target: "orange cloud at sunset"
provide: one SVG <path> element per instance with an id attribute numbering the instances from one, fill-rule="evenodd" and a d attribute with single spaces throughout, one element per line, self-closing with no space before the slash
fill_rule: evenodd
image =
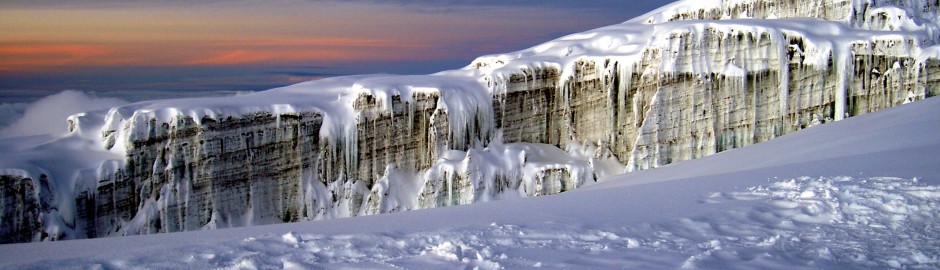
<path id="1" fill-rule="evenodd" d="M 325 38 L 310 38 L 306 39 L 278 39 L 251 41 L 218 42 L 206 44 L 214 49 L 206 57 L 185 62 L 185 64 L 196 65 L 220 65 L 266 63 L 292 63 L 316 61 L 321 62 L 376 60 L 421 59 L 426 46 L 385 39 Z M 387 53 L 393 51 L 397 53 Z"/>
<path id="2" fill-rule="evenodd" d="M 299 5 L 288 8 L 272 6 L 281 13 L 304 12 L 304 16 L 275 16 L 258 10 L 256 4 L 245 3 L 213 5 L 209 4 L 183 5 L 125 5 L 105 6 L 97 9 L 79 8 L 6 7 L 0 2 L 0 71 L 7 73 L 33 73 L 54 70 L 117 66 L 159 66 L 273 64 L 301 65 L 330 64 L 349 61 L 404 59 L 413 56 L 423 60 L 421 52 L 428 42 L 417 38 L 392 34 L 393 27 L 369 34 L 343 27 L 349 23 L 335 24 L 345 16 L 337 10 L 349 9 L 343 5 L 325 3 L 316 5 Z"/>
<path id="3" fill-rule="evenodd" d="M 262 51 L 240 50 L 234 50 L 204 59 L 200 59 L 184 63 L 192 65 L 220 65 L 245 64 L 267 62 L 285 62 L 289 60 L 314 59 L 325 59 L 329 60 L 346 59 L 352 58 L 349 54 L 339 51 L 321 51 L 301 52 L 279 51 Z"/>
<path id="4" fill-rule="evenodd" d="M 87 66 L 162 66 L 185 65 L 227 65 L 250 64 L 303 64 L 313 62 L 331 62 L 374 60 L 423 59 L 428 57 L 425 52 L 426 46 L 387 39 L 323 38 L 289 39 L 285 38 L 273 38 L 269 40 L 256 40 L 193 42 L 153 43 L 141 44 L 137 43 L 81 45 L 71 44 L 41 44 L 15 43 L 11 45 L 0 44 L 0 71 L 29 71 L 41 69 Z"/>
<path id="5" fill-rule="evenodd" d="M 20 44 L 6 45 L 0 44 L 0 70 L 34 69 L 35 68 L 60 66 L 72 64 L 81 64 L 96 63 L 100 64 L 109 61 L 97 57 L 109 54 L 111 51 L 100 46 L 80 45 L 62 44 L 40 45 L 30 45 Z"/>
<path id="6" fill-rule="evenodd" d="M 157 4 L 104 2 L 89 6 L 66 4 L 57 8 L 25 3 L 9 6 L 0 3 L 0 71 L 7 73 L 33 73 L 101 67 L 140 67 L 266 65 L 318 65 L 345 66 L 372 61 L 456 61 L 495 51 L 531 38 L 529 30 L 541 28 L 554 29 L 553 23 L 575 28 L 568 22 L 550 14 L 521 13 L 498 9 L 471 9 L 474 16 L 461 16 L 448 12 L 421 12 L 406 6 L 357 3 L 302 1 L 273 5 L 263 2 L 174 2 Z M 506 26 L 527 30 L 517 34 L 502 36 Z M 481 45 L 480 40 L 493 40 L 497 45 Z"/>
<path id="7" fill-rule="evenodd" d="M 265 40 L 239 41 L 225 42 L 218 42 L 215 44 L 230 46 L 311 46 L 334 47 L 377 47 L 400 48 L 425 48 L 429 45 L 416 43 L 402 42 L 397 40 L 389 39 L 361 38 L 335 37 L 321 37 L 317 38 L 292 39 L 284 38 L 276 38 Z"/>

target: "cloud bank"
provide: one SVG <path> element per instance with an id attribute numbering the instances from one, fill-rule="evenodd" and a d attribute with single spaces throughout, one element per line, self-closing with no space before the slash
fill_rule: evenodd
<path id="1" fill-rule="evenodd" d="M 115 98 L 99 98 L 91 94 L 71 90 L 67 90 L 56 94 L 42 98 L 26 106 L 24 103 L 7 104 L 0 104 L 0 124 L 10 123 L 0 130 L 0 138 L 46 134 L 57 134 L 67 132 L 67 126 L 66 119 L 71 115 L 82 112 L 101 110 L 129 103 L 123 100 Z"/>

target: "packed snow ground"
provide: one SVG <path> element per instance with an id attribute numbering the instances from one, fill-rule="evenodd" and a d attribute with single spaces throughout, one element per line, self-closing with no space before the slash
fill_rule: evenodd
<path id="1" fill-rule="evenodd" d="M 940 99 L 930 99 L 801 131 L 771 141 L 657 169 L 614 176 L 592 186 L 557 195 L 364 217 L 207 231 L 0 246 L 0 269 L 84 268 L 208 268 L 243 269 L 374 268 L 378 269 L 503 268 L 693 268 L 722 269 L 751 268 L 940 268 L 940 135 Z"/>

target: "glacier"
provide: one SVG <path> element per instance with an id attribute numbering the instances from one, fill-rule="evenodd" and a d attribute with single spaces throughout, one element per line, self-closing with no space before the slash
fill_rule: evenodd
<path id="1" fill-rule="evenodd" d="M 185 231 L 365 215 L 455 205 L 499 199 L 554 194 L 584 186 L 614 174 L 655 168 L 761 142 L 816 125 L 877 111 L 940 94 L 940 4 L 935 1 L 838 0 L 834 1 L 745 0 L 679 1 L 629 21 L 567 36 L 514 53 L 482 56 L 464 68 L 427 75 L 360 75 L 317 80 L 243 96 L 147 101 L 69 117 L 69 134 L 0 139 L 0 242 L 22 242 Z"/>
<path id="2" fill-rule="evenodd" d="M 940 236 L 940 167 L 936 167 L 940 146 L 940 99 L 933 98 L 796 132 L 774 140 L 660 168 L 613 176 L 600 183 L 555 195 L 361 217 L 151 235 L 0 245 L 0 269 L 170 268 L 175 269 L 307 269 L 328 268 L 383 269 L 470 268 L 489 269 L 582 268 L 615 269 L 933 269 L 940 266 Z"/>

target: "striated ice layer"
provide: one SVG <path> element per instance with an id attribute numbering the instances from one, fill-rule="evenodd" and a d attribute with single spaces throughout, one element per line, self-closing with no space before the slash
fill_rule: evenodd
<path id="1" fill-rule="evenodd" d="M 764 141 L 814 125 L 889 108 L 940 94 L 940 49 L 937 1 L 880 1 L 698 0 L 678 2 L 625 23 L 567 36 L 518 52 L 480 57 L 465 68 L 428 75 L 406 76 L 384 75 L 350 76 L 313 81 L 243 96 L 141 102 L 104 111 L 82 113 L 68 118 L 70 135 L 0 139 L 0 238 L 4 242 L 68 239 L 197 230 L 383 213 L 564 192 L 613 174 L 658 167 Z"/>

